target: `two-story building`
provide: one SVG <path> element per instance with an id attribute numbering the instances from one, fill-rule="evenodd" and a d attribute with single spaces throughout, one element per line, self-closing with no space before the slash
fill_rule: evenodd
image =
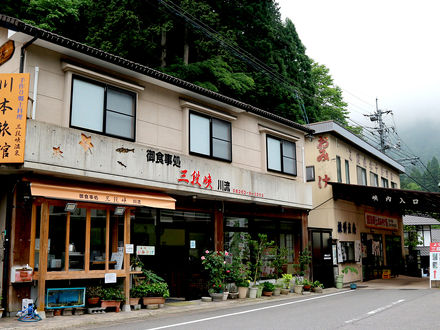
<path id="1" fill-rule="evenodd" d="M 347 265 L 354 266 L 359 272 L 346 274 L 343 282 L 361 281 L 381 276 L 381 271 L 384 267 L 395 268 L 399 266 L 403 255 L 403 235 L 402 210 L 391 206 L 395 205 L 400 185 L 399 175 L 404 172 L 404 168 L 396 162 L 335 122 L 330 121 L 311 124 L 307 126 L 315 130 L 314 137 L 306 140 L 306 165 L 307 181 L 313 188 L 313 208 L 309 214 L 310 244 L 312 248 L 313 267 L 312 272 L 313 279 L 332 285 L 334 277 Z"/>
<path id="2" fill-rule="evenodd" d="M 312 206 L 312 187 L 305 182 L 304 136 L 313 133 L 312 129 L 260 109 L 130 61 L 35 27 L 0 14 L 0 94 L 2 99 L 14 101 L 14 105 L 0 112 L 2 154 L 0 158 L 0 226 L 4 248 L 2 292 L 9 312 L 20 310 L 22 297 L 37 300 L 39 309 L 44 310 L 47 289 L 116 281 L 124 285 L 126 298 L 129 294 L 129 279 L 135 273 L 130 268 L 130 256 L 137 254 L 147 266 L 168 280 L 172 297 L 199 297 L 206 289 L 200 266 L 200 258 L 204 251 L 228 247 L 236 233 L 247 232 L 253 235 L 262 232 L 295 255 L 307 244 L 307 215 Z M 30 281 L 15 278 L 15 270 L 27 265 L 34 270 Z"/>

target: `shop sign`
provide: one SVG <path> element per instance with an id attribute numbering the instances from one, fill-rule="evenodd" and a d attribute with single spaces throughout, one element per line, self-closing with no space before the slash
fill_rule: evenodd
<path id="1" fill-rule="evenodd" d="M 328 147 L 329 146 L 328 137 L 324 137 L 320 136 L 318 140 L 318 144 L 317 148 L 319 151 L 319 157 L 318 155 L 317 160 L 318 162 L 325 161 L 329 161 L 329 156 L 326 150 Z"/>
<path id="2" fill-rule="evenodd" d="M 29 88 L 29 73 L 21 74 L 0 74 L 0 163 L 24 163 L 24 158 L 27 108 Z"/>
<path id="3" fill-rule="evenodd" d="M 116 273 L 106 273 L 105 276 L 105 283 L 116 283 L 117 281 L 117 277 Z"/>
<path id="4" fill-rule="evenodd" d="M 431 242 L 430 245 L 430 289 L 431 287 L 431 281 L 434 280 L 440 280 L 440 243 L 438 242 Z"/>
<path id="5" fill-rule="evenodd" d="M 371 227 L 380 229 L 393 230 L 397 230 L 398 228 L 398 221 L 397 219 L 366 213 L 365 212 L 366 225 L 367 227 Z"/>
<path id="6" fill-rule="evenodd" d="M 136 250 L 136 254 L 139 255 L 147 255 L 154 256 L 155 254 L 155 246 L 137 246 Z"/>
<path id="7" fill-rule="evenodd" d="M 0 46 L 0 65 L 1 65 L 8 61 L 12 56 L 14 52 L 15 48 L 14 41 L 10 40 Z"/>

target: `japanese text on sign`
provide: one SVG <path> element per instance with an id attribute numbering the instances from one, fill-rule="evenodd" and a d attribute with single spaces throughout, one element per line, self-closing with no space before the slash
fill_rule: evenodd
<path id="1" fill-rule="evenodd" d="M 26 127 L 26 118 L 28 98 L 29 88 L 29 73 L 24 74 L 0 74 L 0 163 L 24 163 L 24 154 Z"/>

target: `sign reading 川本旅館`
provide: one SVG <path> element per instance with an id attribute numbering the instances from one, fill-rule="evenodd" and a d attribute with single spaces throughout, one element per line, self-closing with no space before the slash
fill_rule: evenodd
<path id="1" fill-rule="evenodd" d="M 397 230 L 398 228 L 398 220 L 394 218 L 391 218 L 377 215 L 368 213 L 365 213 L 365 216 L 366 226 L 375 228 L 391 230 Z"/>
<path id="2" fill-rule="evenodd" d="M 26 120 L 29 86 L 29 73 L 19 74 L 14 74 L 0 74 L 0 163 L 23 163 L 24 159 L 26 128 Z"/>

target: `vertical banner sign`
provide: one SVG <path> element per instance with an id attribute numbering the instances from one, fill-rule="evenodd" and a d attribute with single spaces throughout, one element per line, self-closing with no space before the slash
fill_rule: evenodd
<path id="1" fill-rule="evenodd" d="M 23 163 L 24 159 L 27 109 L 29 88 L 29 73 L 15 74 L 0 74 L 0 163 Z"/>
<path id="2" fill-rule="evenodd" d="M 430 245 L 430 289 L 431 287 L 431 281 L 434 280 L 440 280 L 440 243 L 438 242 L 431 242 Z"/>

